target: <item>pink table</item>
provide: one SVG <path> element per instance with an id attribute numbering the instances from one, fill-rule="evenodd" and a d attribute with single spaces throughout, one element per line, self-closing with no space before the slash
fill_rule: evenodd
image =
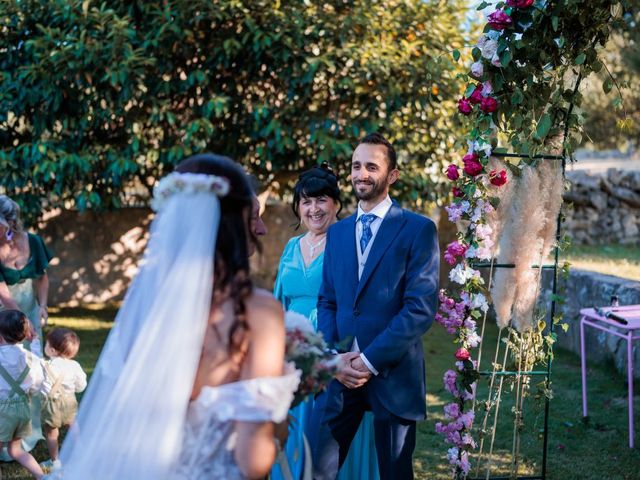
<path id="1" fill-rule="evenodd" d="M 599 313 L 611 312 L 626 320 L 627 324 L 599 315 L 595 308 L 580 309 L 581 318 L 580 327 L 582 384 L 583 417 L 587 417 L 586 359 L 585 342 L 585 326 L 589 326 L 622 338 L 626 340 L 627 346 L 628 403 L 629 429 L 629 447 L 634 449 L 634 423 L 633 400 L 633 352 L 632 345 L 634 340 L 640 340 L 640 336 L 634 334 L 634 330 L 640 330 L 640 305 L 632 305 L 617 307 L 603 307 Z"/>

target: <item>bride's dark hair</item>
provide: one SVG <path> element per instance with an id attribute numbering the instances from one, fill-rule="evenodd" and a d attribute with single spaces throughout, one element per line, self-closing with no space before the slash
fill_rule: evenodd
<path id="1" fill-rule="evenodd" d="M 249 275 L 248 240 L 257 244 L 257 240 L 250 227 L 250 213 L 255 195 L 248 176 L 241 166 L 228 157 L 207 153 L 192 156 L 182 161 L 174 170 L 180 173 L 197 173 L 225 177 L 230 183 L 229 193 L 220 199 L 221 214 L 216 243 L 215 262 L 215 274 L 213 298 L 231 298 L 234 303 L 234 321 L 229 331 L 228 339 L 230 352 L 241 348 L 248 328 L 245 301 L 251 293 L 253 286 Z"/>

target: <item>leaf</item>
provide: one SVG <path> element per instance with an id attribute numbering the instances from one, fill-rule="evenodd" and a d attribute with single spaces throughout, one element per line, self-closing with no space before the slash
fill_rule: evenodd
<path id="1" fill-rule="evenodd" d="M 603 85 L 602 87 L 604 92 L 608 94 L 612 89 L 613 87 L 613 81 L 611 78 L 607 78 L 603 83 Z"/>
<path id="2" fill-rule="evenodd" d="M 521 90 L 519 88 L 514 91 L 514 92 L 511 97 L 511 104 L 514 106 L 521 104 L 523 99 L 524 99 L 524 96 Z"/>
<path id="3" fill-rule="evenodd" d="M 559 19 L 557 16 L 552 16 L 551 20 L 552 24 L 552 27 L 554 31 L 558 31 Z"/>
<path id="4" fill-rule="evenodd" d="M 452 54 L 455 61 L 458 61 L 460 58 L 460 52 L 456 49 L 454 49 Z"/>
<path id="5" fill-rule="evenodd" d="M 538 123 L 536 130 L 536 137 L 540 139 L 545 138 L 549 131 L 551 127 L 551 117 L 549 113 L 545 113 L 542 117 Z"/>
<path id="6" fill-rule="evenodd" d="M 483 1 L 477 6 L 476 10 L 478 11 L 482 10 L 488 6 L 490 5 L 485 1 Z"/>
<path id="7" fill-rule="evenodd" d="M 584 53 L 580 53 L 576 58 L 574 62 L 577 65 L 581 65 L 585 62 L 586 58 L 586 54 Z"/>

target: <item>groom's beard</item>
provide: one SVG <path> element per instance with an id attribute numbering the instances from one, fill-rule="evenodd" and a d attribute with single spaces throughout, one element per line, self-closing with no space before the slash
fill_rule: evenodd
<path id="1" fill-rule="evenodd" d="M 353 185 L 354 191 L 357 199 L 367 201 L 379 197 L 385 190 L 387 186 L 386 181 L 386 177 L 378 182 L 371 180 L 354 182 Z M 361 190 L 359 190 L 359 186 Z"/>

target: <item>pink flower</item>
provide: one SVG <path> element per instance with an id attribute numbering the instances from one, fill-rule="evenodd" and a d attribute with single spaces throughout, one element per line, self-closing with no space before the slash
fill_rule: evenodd
<path id="1" fill-rule="evenodd" d="M 495 171 L 497 170 L 492 170 L 489 175 L 490 183 L 495 186 L 501 186 L 507 183 L 507 179 L 506 170 L 502 170 L 499 172 Z"/>
<path id="2" fill-rule="evenodd" d="M 473 423 L 475 415 L 473 411 L 471 410 L 470 410 L 460 415 L 460 420 L 463 424 L 466 429 L 469 430 L 472 428 Z"/>
<path id="3" fill-rule="evenodd" d="M 454 181 L 458 179 L 459 177 L 458 167 L 452 164 L 448 166 L 446 171 L 446 175 L 449 180 Z"/>
<path id="4" fill-rule="evenodd" d="M 482 164 L 479 162 L 479 158 L 478 154 L 474 153 L 469 153 L 463 157 L 464 168 L 463 169 L 466 174 L 472 177 L 476 176 L 482 172 L 483 168 Z"/>
<path id="5" fill-rule="evenodd" d="M 473 63 L 470 70 L 472 75 L 477 78 L 479 78 L 483 76 L 484 70 L 482 60 L 481 62 L 480 60 Z"/>
<path id="6" fill-rule="evenodd" d="M 463 256 L 465 253 L 468 247 L 464 245 L 459 243 L 458 241 L 453 241 L 447 247 L 444 256 L 446 262 L 453 266 L 456 262 L 456 257 Z"/>
<path id="7" fill-rule="evenodd" d="M 468 452 L 464 451 L 461 455 L 460 463 L 459 464 L 460 468 L 465 476 L 468 474 L 471 468 L 471 464 L 470 464 Z"/>
<path id="8" fill-rule="evenodd" d="M 453 187 L 452 189 L 452 193 L 454 197 L 458 198 L 462 198 L 464 196 L 464 192 L 459 188 L 457 187 Z"/>
<path id="9" fill-rule="evenodd" d="M 492 97 L 484 97 L 486 98 L 482 98 L 480 106 L 481 110 L 486 113 L 491 113 L 495 111 L 498 107 L 498 103 L 496 99 Z"/>
<path id="10" fill-rule="evenodd" d="M 460 98 L 458 104 L 458 111 L 464 115 L 469 115 L 473 110 L 473 106 L 469 100 L 465 98 Z"/>
<path id="11" fill-rule="evenodd" d="M 492 85 L 490 81 L 486 81 L 482 83 L 482 88 L 481 93 L 483 97 L 486 97 L 490 95 L 493 91 Z"/>
<path id="12" fill-rule="evenodd" d="M 534 2 L 534 0 L 507 0 L 506 3 L 509 6 L 519 8 L 526 8 L 531 6 Z"/>
<path id="13" fill-rule="evenodd" d="M 472 104 L 480 104 L 483 98 L 482 95 L 482 85 L 480 84 L 479 83 L 471 94 L 468 99 Z"/>
<path id="14" fill-rule="evenodd" d="M 508 27 L 512 25 L 513 21 L 510 16 L 501 10 L 497 10 L 488 16 L 488 24 L 492 29 L 497 30 L 503 30 Z"/>
<path id="15" fill-rule="evenodd" d="M 443 379 L 444 381 L 444 385 L 447 391 L 448 391 L 455 396 L 459 395 L 456 387 L 457 375 L 455 371 L 451 370 L 447 370 L 444 375 Z"/>
<path id="16" fill-rule="evenodd" d="M 465 348 L 461 347 L 456 351 L 455 356 L 459 361 L 469 360 L 471 356 L 470 357 L 470 352 Z"/>
<path id="17" fill-rule="evenodd" d="M 446 418 L 454 420 L 458 418 L 460 415 L 460 407 L 458 403 L 451 403 L 444 406 L 444 411 Z"/>

